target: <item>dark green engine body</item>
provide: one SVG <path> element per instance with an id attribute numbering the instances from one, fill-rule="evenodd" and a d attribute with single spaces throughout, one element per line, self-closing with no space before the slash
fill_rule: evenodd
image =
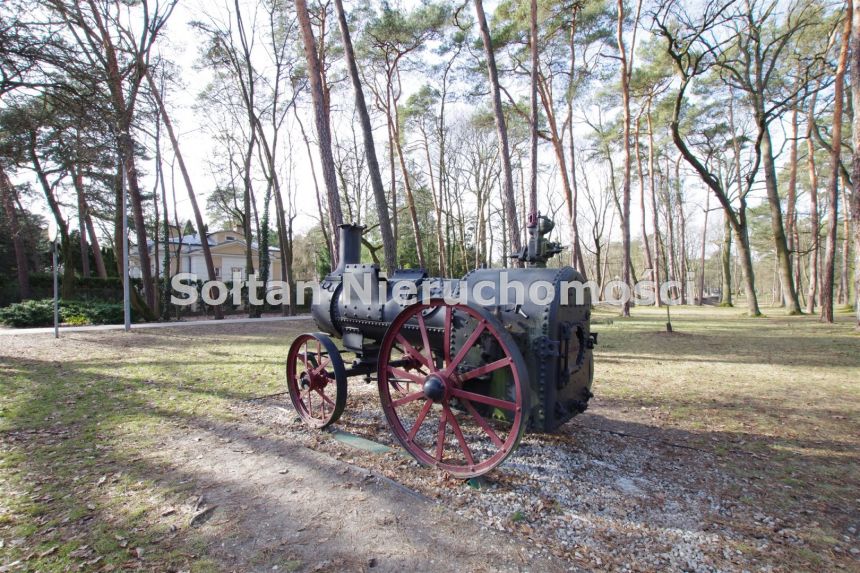
<path id="1" fill-rule="evenodd" d="M 591 302 L 588 291 L 570 286 L 586 282 L 581 274 L 571 267 L 553 268 L 531 268 L 517 269 L 477 269 L 465 277 L 472 293 L 480 281 L 485 281 L 487 298 L 495 298 L 492 305 L 480 305 L 492 311 L 514 339 L 525 360 L 528 369 L 531 407 L 529 429 L 536 431 L 551 432 L 587 408 L 593 377 L 593 347 L 597 335 L 590 332 Z M 530 296 L 529 286 L 538 283 L 551 285 L 555 289 L 549 302 L 542 302 L 544 291 L 539 291 L 540 296 Z M 507 286 L 509 302 L 502 299 L 504 282 L 524 285 L 525 296 L 518 300 L 513 286 Z M 455 336 L 464 337 L 470 333 L 454 331 Z"/>

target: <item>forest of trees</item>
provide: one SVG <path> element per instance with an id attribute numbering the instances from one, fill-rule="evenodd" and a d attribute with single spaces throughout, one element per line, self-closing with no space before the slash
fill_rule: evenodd
<path id="1" fill-rule="evenodd" d="M 823 0 L 611 0 L 469 1 L 373 2 L 257 0 L 183 1 L 173 0 L 6 0 L 0 6 L 0 262 L 4 279 L 17 284 L 19 298 L 29 298 L 29 275 L 44 270 L 46 217 L 57 221 L 66 297 L 74 297 L 74 277 L 115 277 L 122 269 L 122 182 L 128 191 L 131 248 L 161 242 L 173 227 L 193 233 L 227 227 L 240 229 L 247 244 L 279 247 L 281 277 L 270 277 L 270 261 L 247 254 L 247 266 L 266 278 L 288 281 L 317 278 L 337 259 L 336 225 L 349 221 L 365 225 L 365 254 L 385 270 L 419 266 L 434 274 L 459 277 L 475 267 L 512 265 L 509 256 L 525 243 L 525 217 L 535 209 L 556 219 L 556 239 L 567 247 L 555 264 L 570 264 L 601 286 L 612 280 L 679 280 L 684 303 L 737 305 L 756 317 L 764 305 L 782 306 L 789 314 L 816 313 L 831 323 L 837 310 L 853 304 L 860 325 L 860 113 L 860 6 Z M 177 270 L 168 252 L 137 250 L 142 276 L 134 305 L 153 318 L 166 307 L 168 277 Z M 188 85 L 177 50 L 181 36 L 205 85 Z M 202 166 L 187 158 L 202 142 L 213 142 Z M 188 93 L 196 101 L 192 111 L 175 103 Z M 209 279 L 216 275 L 207 249 Z"/>

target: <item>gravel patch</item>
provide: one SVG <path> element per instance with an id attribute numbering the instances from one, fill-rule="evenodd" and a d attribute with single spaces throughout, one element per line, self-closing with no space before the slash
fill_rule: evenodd
<path id="1" fill-rule="evenodd" d="M 374 454 L 355 449 L 335 440 L 328 432 L 307 429 L 292 410 L 287 396 L 277 396 L 236 404 L 237 412 L 257 423 L 265 424 L 286 438 L 360 466 L 373 469 L 472 520 L 483 529 L 508 532 L 521 538 L 530 556 L 553 556 L 576 568 L 619 571 L 667 571 L 692 572 L 743 571 L 792 571 L 785 561 L 787 545 L 803 546 L 803 538 L 785 517 L 740 500 L 736 492 L 748 490 L 751 484 L 723 470 L 715 454 L 658 439 L 638 439 L 600 426 L 610 413 L 602 409 L 597 399 L 594 409 L 564 426 L 558 434 L 526 434 L 518 450 L 503 465 L 470 484 L 444 477 L 434 470 L 421 467 L 396 445 L 380 410 L 374 385 L 352 384 L 347 408 L 337 428 L 394 447 L 389 454 Z"/>

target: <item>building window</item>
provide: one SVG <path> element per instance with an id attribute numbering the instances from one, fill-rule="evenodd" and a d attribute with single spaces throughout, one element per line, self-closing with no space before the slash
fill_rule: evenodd
<path id="1" fill-rule="evenodd" d="M 227 241 L 235 241 L 235 237 L 233 236 L 226 236 L 225 239 Z"/>
<path id="2" fill-rule="evenodd" d="M 215 267 L 215 275 L 216 277 L 220 277 L 220 267 Z"/>
<path id="3" fill-rule="evenodd" d="M 231 278 L 233 274 L 239 274 L 244 280 L 245 276 L 244 275 L 245 271 L 244 267 L 232 267 L 231 270 Z"/>

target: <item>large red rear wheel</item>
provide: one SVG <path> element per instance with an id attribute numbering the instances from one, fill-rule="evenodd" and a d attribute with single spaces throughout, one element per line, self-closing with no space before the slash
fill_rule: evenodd
<path id="1" fill-rule="evenodd" d="M 488 312 L 463 305 L 450 305 L 441 300 L 433 300 L 427 303 L 418 303 L 406 309 L 392 322 L 381 344 L 378 368 L 378 385 L 383 410 L 394 435 L 407 451 L 421 463 L 442 470 L 455 477 L 468 478 L 484 474 L 502 463 L 516 448 L 525 430 L 529 408 L 527 373 L 521 354 L 511 337 Z M 435 315 L 435 328 L 429 325 L 431 315 Z"/>
<path id="2" fill-rule="evenodd" d="M 296 410 L 304 421 L 312 427 L 323 428 L 338 420 L 345 408 L 347 392 L 347 379 L 342 359 L 336 346 L 329 337 L 321 333 L 301 334 L 294 342 L 289 349 L 287 364 L 287 384 L 291 400 Z"/>

